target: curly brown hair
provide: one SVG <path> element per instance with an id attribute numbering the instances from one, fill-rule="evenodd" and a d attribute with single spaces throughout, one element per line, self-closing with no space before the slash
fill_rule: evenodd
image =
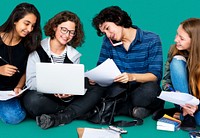
<path id="1" fill-rule="evenodd" d="M 75 27 L 75 31 L 76 35 L 73 38 L 68 44 L 75 48 L 82 45 L 84 42 L 84 35 L 83 26 L 79 18 L 76 14 L 69 11 L 63 11 L 59 13 L 55 15 L 55 16 L 48 20 L 48 21 L 44 27 L 44 31 L 46 36 L 50 36 L 51 38 L 51 39 L 55 37 L 55 33 L 54 28 L 58 26 L 60 24 L 64 22 L 69 21 L 74 22 L 76 26 Z"/>

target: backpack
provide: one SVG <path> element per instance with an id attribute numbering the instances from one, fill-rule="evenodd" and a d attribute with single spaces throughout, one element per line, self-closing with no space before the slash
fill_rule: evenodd
<path id="1" fill-rule="evenodd" d="M 143 120 L 139 118 L 133 118 L 133 121 L 126 121 L 124 120 L 114 121 L 115 112 L 116 106 L 117 104 L 126 100 L 127 100 L 127 92 L 128 86 L 125 84 L 117 83 L 113 83 L 112 85 L 108 87 L 107 92 L 107 96 L 104 97 L 99 104 L 97 104 L 95 108 L 91 111 L 90 111 L 88 116 L 86 120 L 92 123 L 98 124 L 109 125 L 117 126 L 122 127 L 133 126 L 137 125 L 141 125 L 143 124 Z"/>

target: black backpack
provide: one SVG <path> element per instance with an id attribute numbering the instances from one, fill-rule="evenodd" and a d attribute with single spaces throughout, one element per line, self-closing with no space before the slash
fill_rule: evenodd
<path id="1" fill-rule="evenodd" d="M 143 124 L 143 120 L 138 118 L 133 118 L 133 121 L 128 121 L 122 120 L 118 121 L 114 121 L 115 112 L 116 106 L 117 104 L 126 100 L 127 100 L 127 92 L 128 86 L 124 84 L 117 83 L 113 83 L 112 85 L 108 87 L 107 92 L 107 96 L 104 97 L 99 104 L 97 104 L 95 108 L 91 111 L 89 112 L 86 120 L 93 123 L 98 124 L 112 125 L 114 126 L 125 127 L 130 126 L 141 125 Z"/>

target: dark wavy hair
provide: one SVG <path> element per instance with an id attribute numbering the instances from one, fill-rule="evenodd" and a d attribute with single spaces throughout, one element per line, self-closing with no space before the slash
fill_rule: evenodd
<path id="1" fill-rule="evenodd" d="M 3 38 L 6 38 L 9 32 L 10 34 L 11 32 L 12 37 L 10 41 L 11 42 L 14 36 L 15 25 L 14 23 L 19 21 L 19 20 L 23 18 L 28 14 L 34 14 L 37 18 L 35 25 L 32 32 L 30 32 L 27 36 L 23 38 L 24 44 L 28 51 L 31 52 L 37 48 L 40 44 L 41 43 L 42 35 L 40 24 L 40 14 L 39 12 L 33 4 L 26 3 L 22 3 L 18 5 L 17 5 L 12 12 L 8 18 L 5 23 L 3 23 L 0 27 L 0 32 L 2 32 L 4 33 Z"/>
<path id="2" fill-rule="evenodd" d="M 100 36 L 105 35 L 100 31 L 99 26 L 100 25 L 101 25 L 105 22 L 112 22 L 119 26 L 123 26 L 124 28 L 128 28 L 133 26 L 132 23 L 132 21 L 130 17 L 127 13 L 128 12 L 123 11 L 120 7 L 116 6 L 111 6 L 109 7 L 108 7 L 104 9 L 98 14 L 93 18 L 92 25 L 97 31 L 97 35 Z"/>
<path id="3" fill-rule="evenodd" d="M 76 14 L 69 11 L 63 11 L 57 14 L 52 18 L 48 20 L 48 21 L 44 27 L 44 31 L 46 36 L 51 36 L 49 37 L 53 38 L 55 37 L 55 33 L 54 28 L 58 26 L 60 24 L 67 21 L 70 21 L 75 23 L 75 32 L 76 34 L 68 44 L 75 48 L 82 45 L 83 42 L 84 44 L 84 35 L 83 26 L 79 18 Z"/>

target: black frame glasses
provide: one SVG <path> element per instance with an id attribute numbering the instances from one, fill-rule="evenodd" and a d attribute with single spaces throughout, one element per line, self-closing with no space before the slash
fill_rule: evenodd
<path id="1" fill-rule="evenodd" d="M 75 30 L 69 30 L 65 27 L 60 27 L 60 32 L 63 34 L 67 34 L 69 31 L 69 35 L 73 36 L 77 35 L 76 34 Z"/>

